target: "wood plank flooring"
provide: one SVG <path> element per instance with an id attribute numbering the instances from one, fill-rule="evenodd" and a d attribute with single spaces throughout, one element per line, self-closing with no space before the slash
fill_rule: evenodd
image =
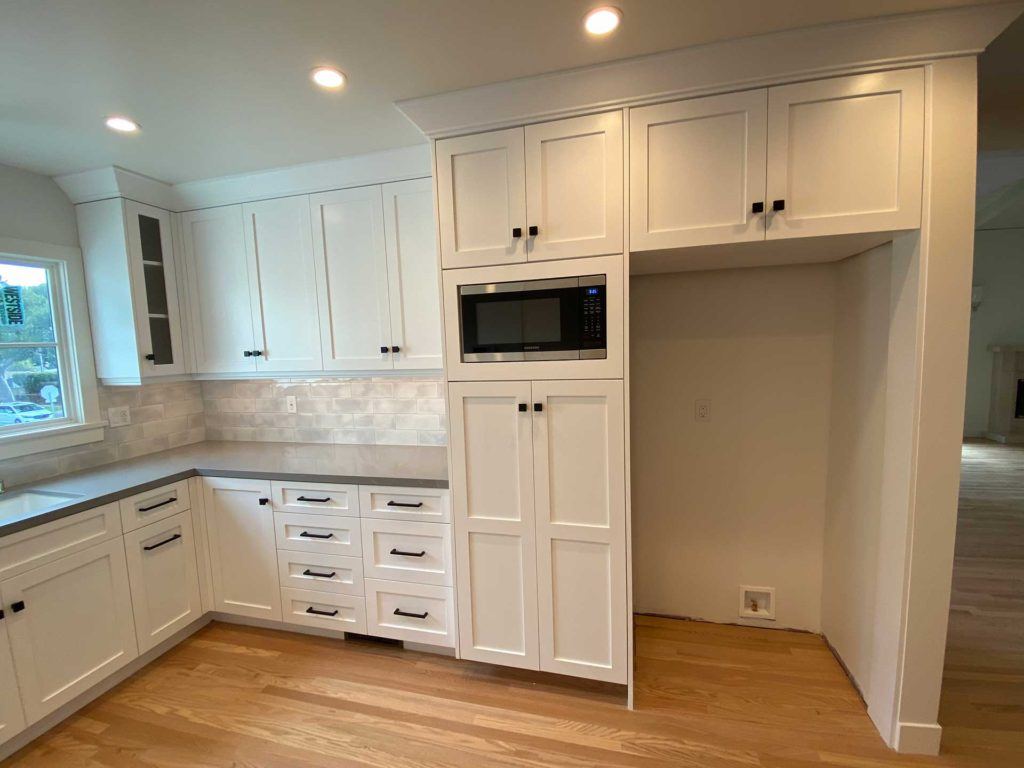
<path id="1" fill-rule="evenodd" d="M 498 668 L 361 641 L 344 642 L 224 624 L 212 624 L 2 764 L 2 768 L 356 768 L 600 766 L 640 768 L 771 768 L 927 766 L 1007 768 L 1024 766 L 1024 667 L 1022 655 L 1024 448 L 994 451 L 965 449 L 963 501 L 942 715 L 945 754 L 938 759 L 897 756 L 882 744 L 854 690 L 820 638 L 815 635 L 645 617 L 637 617 L 637 711 L 626 711 L 620 688 Z"/>

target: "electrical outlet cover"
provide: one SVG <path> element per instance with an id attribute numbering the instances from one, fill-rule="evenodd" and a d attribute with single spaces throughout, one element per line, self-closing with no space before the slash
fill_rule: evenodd
<path id="1" fill-rule="evenodd" d="M 131 424 L 130 410 L 129 406 L 108 407 L 108 423 L 110 427 L 126 426 Z"/>

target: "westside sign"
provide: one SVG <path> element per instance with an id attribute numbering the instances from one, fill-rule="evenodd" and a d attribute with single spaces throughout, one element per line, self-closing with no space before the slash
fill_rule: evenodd
<path id="1" fill-rule="evenodd" d="M 3 284 L 0 288 L 0 326 L 19 325 L 24 324 L 24 309 L 21 286 L 14 286 Z"/>

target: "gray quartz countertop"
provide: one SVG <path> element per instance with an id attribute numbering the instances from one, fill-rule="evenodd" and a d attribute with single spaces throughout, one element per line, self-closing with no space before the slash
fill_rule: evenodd
<path id="1" fill-rule="evenodd" d="M 440 447 L 357 445 L 216 441 L 207 441 L 61 476 L 15 488 L 0 496 L 0 536 L 26 529 L 159 486 L 197 475 L 206 476 L 353 484 L 387 485 L 426 488 L 448 488 L 446 450 Z M 25 493 L 54 494 L 55 503 L 32 511 L 18 502 L 18 496 Z"/>

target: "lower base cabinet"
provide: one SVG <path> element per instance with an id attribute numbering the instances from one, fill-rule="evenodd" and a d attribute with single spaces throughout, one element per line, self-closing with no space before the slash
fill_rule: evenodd
<path id="1" fill-rule="evenodd" d="M 18 686 L 14 670 L 10 644 L 5 622 L 0 620 L 0 743 L 13 737 L 23 730 L 26 724 L 18 691 Z"/>
<path id="2" fill-rule="evenodd" d="M 135 658 L 138 654 L 123 541 L 118 537 L 8 579 L 0 584 L 12 654 L 26 719 L 35 722 L 90 688 Z"/>
<path id="3" fill-rule="evenodd" d="M 201 617 L 203 612 L 201 603 L 194 534 L 189 510 L 127 533 L 124 540 L 139 649 L 143 654 Z"/>
<path id="4" fill-rule="evenodd" d="M 351 633 L 366 634 L 367 629 L 364 599 L 357 596 L 302 589 L 282 588 L 283 620 L 289 623 Z"/>
<path id="5" fill-rule="evenodd" d="M 428 645 L 451 647 L 456 646 L 455 615 L 453 592 L 451 588 L 432 585 L 365 579 L 367 634 Z"/>

